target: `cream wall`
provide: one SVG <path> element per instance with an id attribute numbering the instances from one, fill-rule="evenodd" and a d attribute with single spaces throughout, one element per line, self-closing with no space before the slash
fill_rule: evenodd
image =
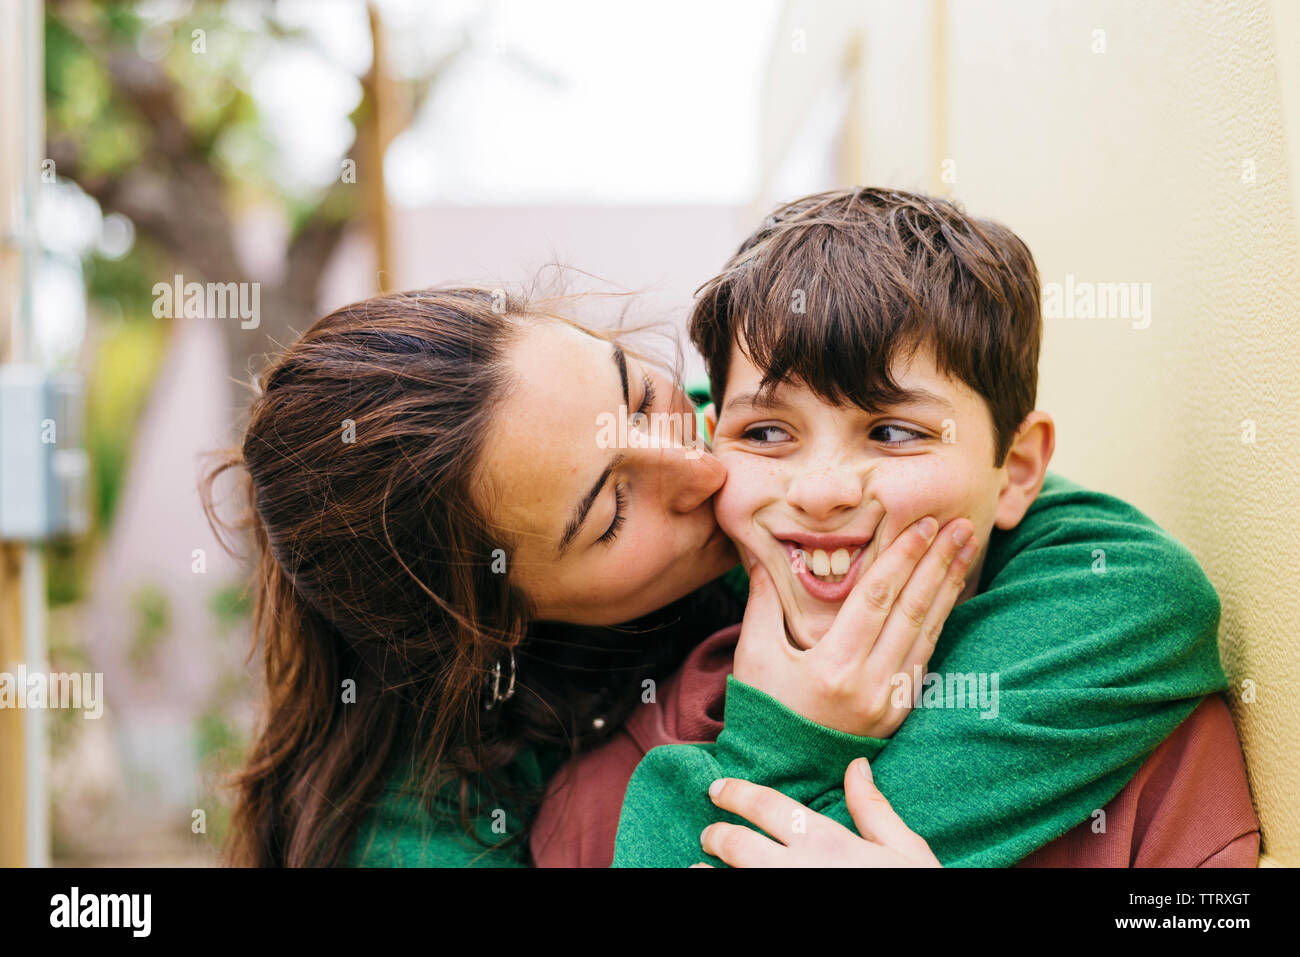
<path id="1" fill-rule="evenodd" d="M 1150 318 L 1046 319 L 1038 405 L 1056 417 L 1058 440 L 1053 469 L 1137 504 L 1194 551 L 1222 596 L 1221 649 L 1264 837 L 1264 863 L 1300 865 L 1300 774 L 1296 754 L 1300 733 L 1300 234 L 1300 3 L 1258 0 L 1236 3 L 935 0 L 908 3 L 789 3 L 774 43 L 765 95 L 764 166 L 776 171 L 809 101 L 847 72 L 856 91 L 847 123 L 853 143 L 833 147 L 845 157 L 843 180 L 950 192 L 972 212 L 1003 220 L 1027 240 L 1045 282 L 1150 283 Z M 756 200 L 756 210 L 788 197 L 767 193 Z"/>

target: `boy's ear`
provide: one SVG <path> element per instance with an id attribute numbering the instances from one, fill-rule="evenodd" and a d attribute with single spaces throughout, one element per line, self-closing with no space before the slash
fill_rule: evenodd
<path id="1" fill-rule="evenodd" d="M 1050 414 L 1036 410 L 1027 416 L 1014 438 L 1003 466 L 1006 476 L 1005 483 L 999 495 L 995 516 L 995 526 L 1005 530 L 1015 528 L 1036 499 L 1041 489 L 1054 450 L 1055 440 L 1055 426 Z"/>
<path id="2" fill-rule="evenodd" d="M 706 439 L 711 447 L 713 439 L 716 432 L 717 418 L 717 409 L 711 401 L 702 411 L 707 425 L 707 432 Z"/>

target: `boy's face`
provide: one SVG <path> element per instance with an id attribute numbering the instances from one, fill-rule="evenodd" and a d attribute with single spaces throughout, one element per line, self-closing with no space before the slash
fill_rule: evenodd
<path id="1" fill-rule="evenodd" d="M 826 635 L 844 598 L 877 556 L 913 523 L 930 514 L 943 526 L 958 516 L 972 520 L 979 549 L 960 601 L 975 594 L 1001 491 L 1007 486 L 1006 469 L 992 467 L 994 444 L 991 418 L 985 401 L 961 382 L 938 373 L 929 349 L 920 349 L 907 365 L 896 362 L 891 372 L 899 388 L 930 393 L 873 415 L 853 406 L 831 406 L 804 385 L 792 381 L 779 384 L 767 405 L 756 406 L 753 400 L 763 375 L 735 344 L 712 448 L 727 469 L 727 481 L 714 499 L 718 523 L 740 548 L 765 566 L 776 584 L 792 641 L 808 649 Z"/>

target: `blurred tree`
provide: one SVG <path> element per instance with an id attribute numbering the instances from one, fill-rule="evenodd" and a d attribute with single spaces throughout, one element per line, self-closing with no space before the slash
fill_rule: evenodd
<path id="1" fill-rule="evenodd" d="M 385 254 L 382 151 L 443 73 L 469 45 L 467 35 L 420 77 L 399 85 L 386 77 L 382 56 L 372 56 L 370 71 L 360 79 L 362 95 L 350 118 L 356 136 L 336 166 L 341 174 L 324 189 L 289 190 L 271 174 L 277 157 L 252 90 L 250 74 L 271 43 L 306 45 L 329 57 L 305 32 L 286 29 L 275 16 L 275 4 L 243 6 L 239 18 L 218 3 L 198 3 L 168 24 L 144 19 L 129 4 L 50 0 L 46 6 L 47 150 L 58 176 L 71 178 L 107 212 L 124 214 L 135 225 L 136 247 L 123 262 L 96 259 L 90 270 L 91 294 L 118 299 L 127 317 L 150 317 L 153 284 L 182 272 L 187 282 L 250 282 L 236 252 L 235 214 L 250 205 L 269 202 L 285 209 L 291 228 L 279 281 L 260 283 L 260 326 L 244 330 L 238 321 L 223 322 L 234 378 L 246 382 L 259 364 L 252 358 L 275 349 L 315 320 L 318 281 L 347 225 L 368 225 L 379 254 Z M 373 8 L 369 12 L 372 54 L 378 51 Z M 390 270 L 381 257 L 379 275 Z"/>
<path id="2" fill-rule="evenodd" d="M 228 5 L 211 0 L 149 8 L 145 17 L 134 3 L 48 0 L 45 7 L 46 164 L 41 178 L 69 179 L 97 202 L 103 213 L 127 217 L 135 238 L 128 251 L 96 250 L 83 263 L 95 333 L 88 374 L 88 448 L 91 453 L 94 529 L 80 545 L 51 545 L 49 590 L 52 603 L 79 599 L 98 537 L 108 529 L 123 486 L 131 443 L 174 324 L 153 316 L 153 285 L 181 273 L 188 282 L 248 282 L 235 246 L 239 215 L 250 208 L 280 209 L 290 228 L 274 283 L 260 275 L 260 322 L 254 330 L 232 320 L 220 323 L 230 356 L 228 375 L 247 383 L 266 353 L 274 351 L 316 320 L 317 287 L 332 253 L 349 224 L 367 230 L 377 254 L 376 286 L 390 274 L 382 169 L 383 150 L 417 112 L 443 75 L 472 46 L 469 26 L 445 38 L 438 52 L 394 81 L 386 67 L 375 5 L 354 0 L 370 46 L 369 71 L 358 77 L 356 64 L 339 63 L 307 30 L 284 27 L 274 3 Z M 333 162 L 339 172 L 331 184 L 313 186 L 283 174 L 301 161 L 275 142 L 271 123 L 253 92 L 260 71 L 278 52 L 310 50 L 361 93 L 348 119 L 352 133 Z"/>
<path id="3" fill-rule="evenodd" d="M 173 270 L 199 282 L 249 282 L 237 255 L 233 233 L 233 193 L 242 190 L 274 198 L 277 189 L 255 158 L 235 169 L 219 151 L 226 137 L 262 145 L 257 107 L 240 75 L 194 67 L 190 39 L 194 29 L 235 39 L 246 50 L 246 29 L 223 21 L 217 5 L 205 5 L 173 27 L 177 40 L 166 55 L 154 61 L 143 54 L 157 38 L 144 35 L 150 26 L 125 5 L 57 1 L 46 4 L 48 151 L 58 175 L 72 178 L 108 212 L 121 212 L 134 223 L 137 238 L 153 248 L 141 250 L 137 261 L 113 270 L 127 280 L 145 278 L 146 287 L 117 290 L 137 305 L 156 281 L 170 280 Z M 232 375 L 247 380 L 249 359 L 292 328 L 301 329 L 312 322 L 318 280 L 347 223 L 361 214 L 356 190 L 338 181 L 313 203 L 292 209 L 295 228 L 289 242 L 282 281 L 261 286 L 261 324 L 257 330 L 243 330 L 237 322 L 223 323 L 232 358 Z M 354 116 L 361 120 L 369 106 L 364 100 Z M 266 31 L 277 34 L 273 19 L 266 18 Z M 140 258 L 154 266 L 139 270 Z"/>

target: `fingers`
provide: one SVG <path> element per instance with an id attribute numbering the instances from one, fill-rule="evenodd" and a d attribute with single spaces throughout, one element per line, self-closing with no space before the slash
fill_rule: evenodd
<path id="1" fill-rule="evenodd" d="M 798 834 L 806 833 L 810 822 L 821 817 L 779 791 L 741 779 L 723 778 L 714 781 L 710 788 L 710 798 L 716 806 L 740 816 L 776 839 L 771 839 L 747 827 L 723 822 L 712 824 L 701 833 L 701 844 L 705 850 L 734 867 L 783 867 L 788 843 Z"/>
<path id="2" fill-rule="evenodd" d="M 906 582 L 870 655 L 872 663 L 891 675 L 911 666 L 928 662 L 935 640 L 965 583 L 965 577 L 977 548 L 972 539 L 974 526 L 967 518 L 957 518 L 949 522 L 936 537 Z"/>
<path id="3" fill-rule="evenodd" d="M 915 666 L 924 669 L 933 653 L 944 625 L 964 589 L 980 544 L 972 537 L 959 550 L 948 567 L 947 572 L 934 596 L 925 622 L 901 664 L 892 672 L 911 675 Z M 946 528 L 942 534 L 945 538 L 949 534 Z"/>
<path id="4" fill-rule="evenodd" d="M 855 585 L 842 605 L 830 630 L 814 650 L 847 662 L 864 661 L 870 653 L 882 631 L 893 607 L 917 564 L 926 552 L 938 529 L 938 521 L 927 515 L 906 530 L 879 555 Z M 924 619 L 917 619 L 918 630 Z"/>
<path id="5" fill-rule="evenodd" d="M 749 593 L 747 607 L 755 603 L 777 601 L 779 606 L 774 583 L 770 574 L 762 563 L 754 560 L 747 569 L 747 574 L 749 578 Z"/>
<path id="6" fill-rule="evenodd" d="M 749 570 L 750 589 L 736 650 L 738 677 L 744 677 L 752 683 L 771 669 L 780 665 L 781 648 L 787 648 L 784 613 L 774 582 L 765 567 L 760 562 L 754 562 Z"/>
<path id="7" fill-rule="evenodd" d="M 764 642 L 779 638 L 783 643 L 785 634 L 784 613 L 775 584 L 766 568 L 756 561 L 749 570 L 749 594 L 742 620 L 741 642 L 752 641 L 757 638 Z"/>
<path id="8" fill-rule="evenodd" d="M 896 849 L 908 847 L 911 843 L 920 839 L 897 814 L 884 796 L 874 784 L 869 763 L 865 758 L 860 758 L 850 764 L 846 770 L 845 779 L 845 794 L 847 807 L 860 835 L 871 842 Z"/>
<path id="9" fill-rule="evenodd" d="M 797 833 L 806 833 L 808 820 L 812 813 L 806 807 L 774 789 L 736 778 L 721 778 L 713 782 L 709 790 L 710 798 L 717 807 L 734 813 L 761 828 L 777 840 L 786 843 Z"/>
<path id="10" fill-rule="evenodd" d="M 781 852 L 785 850 L 784 846 L 744 826 L 722 822 L 718 822 L 708 826 L 701 834 L 701 845 L 705 852 L 719 858 L 730 866 L 738 868 L 781 867 Z"/>

